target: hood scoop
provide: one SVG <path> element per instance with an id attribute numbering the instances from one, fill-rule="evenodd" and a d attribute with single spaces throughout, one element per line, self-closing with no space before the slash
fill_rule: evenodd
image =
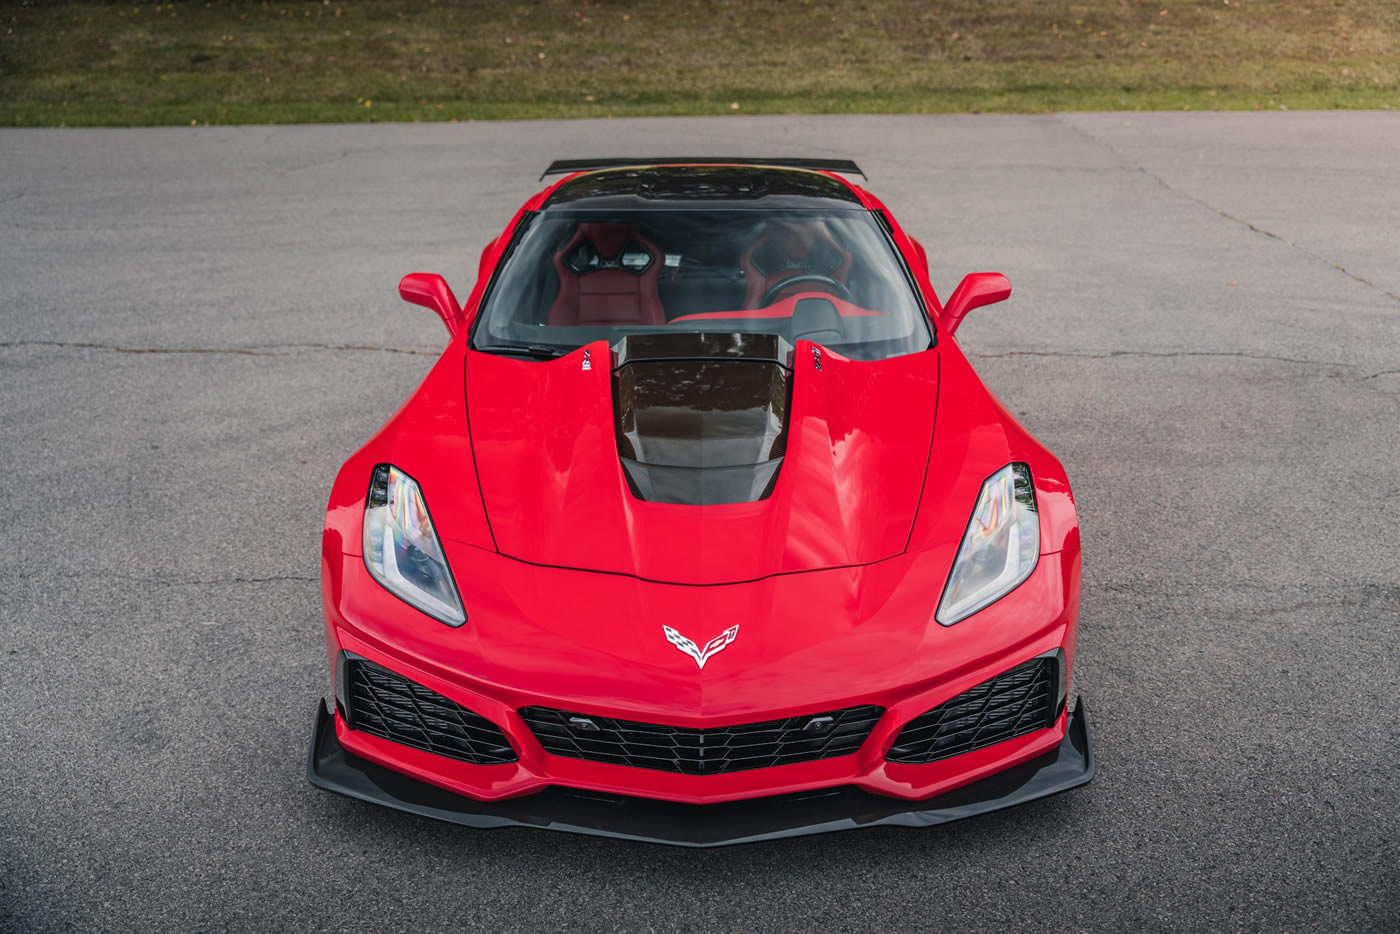
<path id="1" fill-rule="evenodd" d="M 499 553 L 533 564 L 630 575 L 647 581 L 693 585 L 750 582 L 782 573 L 859 566 L 899 555 L 906 547 L 921 496 L 938 396 L 938 359 L 934 350 L 875 361 L 852 360 L 802 339 L 794 347 L 775 336 L 755 333 L 661 333 L 630 336 L 620 345 L 597 341 L 557 359 L 541 361 L 469 350 L 464 370 L 472 457 L 461 469 L 475 470 L 492 537 Z M 459 430 L 444 419 L 442 431 Z"/>
<path id="2" fill-rule="evenodd" d="M 715 505 L 757 502 L 771 494 L 784 458 L 791 405 L 792 347 L 776 335 L 689 333 L 631 335 L 619 342 L 612 378 L 618 454 L 631 492 L 640 500 L 683 505 Z"/>

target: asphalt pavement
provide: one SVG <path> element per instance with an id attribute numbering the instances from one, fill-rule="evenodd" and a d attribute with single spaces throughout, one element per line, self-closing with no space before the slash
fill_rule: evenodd
<path id="1" fill-rule="evenodd" d="M 1400 919 L 1400 113 L 1226 113 L 1024 116 L 712 118 L 474 124 L 0 131 L 0 752 L 0 929 L 9 930 L 1108 930 L 1397 930 Z M 397 300 L 396 280 L 408 270 L 440 271 L 465 296 L 482 246 L 503 226 L 551 158 L 603 154 L 850 155 L 928 253 L 941 295 L 969 270 L 1001 270 L 1016 289 L 1008 303 L 975 311 L 958 336 L 988 385 L 1064 461 L 1077 494 L 1085 548 L 1078 688 L 1090 709 L 1100 771 L 1094 784 L 1050 800 L 926 831 L 882 829 L 700 852 L 520 830 L 473 832 L 314 791 L 304 779 L 313 708 L 327 687 L 317 576 L 322 509 L 337 467 L 410 394 L 446 341 L 433 313 Z"/>

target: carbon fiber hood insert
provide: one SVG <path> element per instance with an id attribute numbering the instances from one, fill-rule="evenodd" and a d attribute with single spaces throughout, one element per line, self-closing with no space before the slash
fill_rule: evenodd
<path id="1" fill-rule="evenodd" d="M 785 453 L 791 399 L 792 347 L 778 335 L 743 333 L 632 334 L 614 346 L 613 392 L 618 453 L 633 494 L 642 500 L 687 505 L 713 505 L 759 501 L 771 494 Z"/>

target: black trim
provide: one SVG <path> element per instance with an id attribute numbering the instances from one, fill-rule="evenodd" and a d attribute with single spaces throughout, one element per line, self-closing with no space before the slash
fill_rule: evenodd
<path id="1" fill-rule="evenodd" d="M 612 395 L 618 453 L 633 496 L 646 501 L 698 506 L 755 502 L 765 498 L 779 472 L 787 441 L 792 397 L 791 346 L 778 334 L 705 332 L 627 334 L 613 347 Z M 725 442 L 719 455 L 710 448 L 713 438 Z"/>
<path id="2" fill-rule="evenodd" d="M 721 774 L 854 755 L 863 745 L 885 711 L 880 706 L 866 705 L 724 727 L 696 729 L 626 720 L 542 707 L 522 707 L 518 712 L 546 753 L 570 758 L 693 775 Z"/>
<path id="3" fill-rule="evenodd" d="M 410 747 L 477 765 L 501 764 L 517 761 L 517 755 L 509 740 L 497 724 L 478 713 L 396 672 L 363 658 L 341 651 L 344 672 L 342 714 L 350 728 Z"/>
<path id="4" fill-rule="evenodd" d="M 853 160 L 822 158 L 787 157 L 759 158 L 755 157 L 669 156 L 665 157 L 604 157 L 555 160 L 541 174 L 540 181 L 551 175 L 615 168 L 666 165 L 729 165 L 768 166 L 855 174 L 868 178 Z"/>
<path id="5" fill-rule="evenodd" d="M 615 371 L 637 362 L 711 362 L 723 361 L 776 364 L 790 371 L 793 366 L 794 346 L 780 335 L 759 332 L 689 331 L 660 331 L 626 334 L 611 345 Z"/>
<path id="6" fill-rule="evenodd" d="M 1001 673 L 940 704 L 905 724 L 886 753 L 886 761 L 914 764 L 924 764 L 954 757 L 1054 726 L 1060 712 L 1061 669 L 1063 665 L 1063 649 L 1056 648 Z"/>
<path id="7" fill-rule="evenodd" d="M 1069 717 L 1066 735 L 1057 748 L 1033 760 L 927 800 L 913 802 L 877 795 L 849 786 L 710 805 L 694 805 L 555 787 L 534 794 L 495 802 L 482 802 L 455 794 L 362 759 L 344 749 L 337 740 L 332 715 L 320 703 L 308 761 L 308 781 L 320 788 L 410 813 L 476 828 L 526 827 L 693 847 L 710 847 L 876 826 L 926 827 L 1037 800 L 1090 782 L 1096 771 L 1085 705 L 1080 699 Z"/>

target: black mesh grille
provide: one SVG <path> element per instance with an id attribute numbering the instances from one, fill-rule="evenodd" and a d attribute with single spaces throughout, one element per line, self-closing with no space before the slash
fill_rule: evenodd
<path id="1" fill-rule="evenodd" d="M 443 696 L 373 663 L 354 659 L 346 661 L 346 678 L 349 709 L 348 720 L 350 728 L 433 753 L 475 764 L 495 764 L 515 761 L 517 757 L 502 731 L 492 722 Z"/>
<path id="2" fill-rule="evenodd" d="M 1058 665 L 1055 657 L 1044 657 L 1031 660 L 973 688 L 916 718 L 901 730 L 887 756 L 888 761 L 906 763 L 928 763 L 981 748 L 1051 726 L 1056 712 Z"/>
<path id="3" fill-rule="evenodd" d="M 878 706 L 862 706 L 796 717 L 711 729 L 692 729 L 607 718 L 537 707 L 521 708 L 520 714 L 546 751 L 556 755 L 622 765 L 690 774 L 715 774 L 823 759 L 856 753 L 884 711 Z"/>

